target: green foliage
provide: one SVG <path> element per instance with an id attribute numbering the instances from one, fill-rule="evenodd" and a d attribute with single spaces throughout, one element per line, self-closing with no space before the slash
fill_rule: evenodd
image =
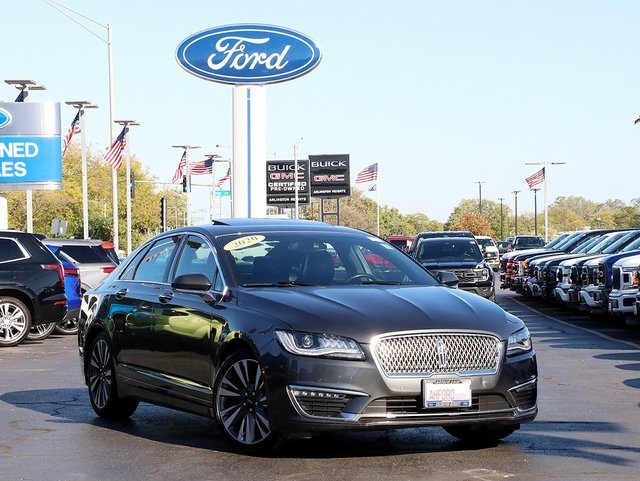
<path id="1" fill-rule="evenodd" d="M 67 221 L 66 237 L 82 238 L 84 234 L 83 222 L 82 177 L 81 154 L 78 146 L 72 145 L 63 160 L 63 172 L 62 189 L 50 191 L 33 191 L 33 232 L 50 236 L 52 221 L 56 219 Z M 158 190 L 153 176 L 144 169 L 140 161 L 133 156 L 129 162 L 136 181 L 135 196 L 131 202 L 132 219 L 131 234 L 133 248 L 160 231 L 160 199 L 164 194 L 169 200 L 169 228 L 184 224 L 186 203 L 184 196 L 172 189 Z M 113 202 L 112 197 L 113 169 L 104 163 L 101 156 L 94 156 L 89 152 L 86 157 L 87 171 L 88 226 L 90 238 L 113 241 Z M 124 166 L 118 171 L 118 204 L 119 244 L 121 248 L 126 248 L 127 240 L 127 187 L 126 170 Z M 24 191 L 11 191 L 8 195 L 9 229 L 26 230 L 27 225 L 26 212 L 26 197 Z"/>

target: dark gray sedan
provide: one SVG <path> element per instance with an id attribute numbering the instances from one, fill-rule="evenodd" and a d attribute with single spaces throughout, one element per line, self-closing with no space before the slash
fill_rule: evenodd
<path id="1" fill-rule="evenodd" d="M 537 415 L 537 364 L 529 333 L 523 322 L 482 297 L 456 289 L 456 276 L 445 272 L 433 276 L 415 260 L 378 237 L 367 232 L 310 221 L 235 219 L 202 226 L 181 228 L 158 235 L 137 249 L 96 289 L 84 294 L 80 320 L 79 353 L 93 409 L 100 417 L 119 418 L 132 416 L 140 400 L 216 418 L 228 441 L 243 452 L 257 453 L 273 449 L 283 440 L 331 430 L 384 429 L 435 425 L 442 426 L 452 435 L 466 441 L 490 443 L 507 436 Z"/>

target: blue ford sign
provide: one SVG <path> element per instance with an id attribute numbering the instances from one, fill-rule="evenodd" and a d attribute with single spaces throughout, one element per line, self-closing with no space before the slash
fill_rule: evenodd
<path id="1" fill-rule="evenodd" d="M 321 50 L 310 38 L 296 31 L 276 26 L 253 24 L 242 24 L 216 27 L 192 35 L 184 40 L 177 48 L 176 57 L 179 64 L 190 73 L 207 80 L 229 84 L 266 84 L 286 81 L 303 75 L 314 69 L 321 61 Z"/>
<path id="2" fill-rule="evenodd" d="M 11 122 L 11 118 L 12 118 L 10 113 L 4 109 L 0 108 L 0 129 L 10 124 Z"/>

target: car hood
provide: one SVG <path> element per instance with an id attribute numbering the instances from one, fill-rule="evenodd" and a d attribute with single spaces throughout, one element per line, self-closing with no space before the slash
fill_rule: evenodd
<path id="1" fill-rule="evenodd" d="M 242 308 L 262 313 L 287 324 L 291 329 L 308 332 L 319 332 L 350 337 L 366 344 L 373 336 L 390 332 L 431 329 L 466 330 L 492 332 L 505 339 L 523 323 L 493 303 L 475 294 L 440 286 L 369 286 L 258 288 L 244 289 L 238 293 L 238 305 Z"/>
<path id="2" fill-rule="evenodd" d="M 430 270 L 440 270 L 463 269 L 472 269 L 478 267 L 483 267 L 483 261 L 441 261 L 419 261 L 423 266 Z"/>

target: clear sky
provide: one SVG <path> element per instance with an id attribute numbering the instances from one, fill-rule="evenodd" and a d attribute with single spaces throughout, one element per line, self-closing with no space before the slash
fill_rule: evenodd
<path id="1" fill-rule="evenodd" d="M 375 162 L 380 163 L 379 201 L 406 214 L 420 212 L 444 222 L 461 199 L 478 198 L 478 182 L 482 182 L 482 198 L 497 202 L 500 197 L 513 209 L 514 191 L 519 189 L 518 212 L 533 212 L 533 196 L 523 179 L 542 167 L 525 163 L 566 162 L 547 168 L 549 205 L 557 196 L 581 196 L 597 202 L 618 198 L 627 203 L 639 196 L 640 125 L 633 125 L 640 112 L 638 45 L 640 2 L 633 0 L 598 1 L 592 0 L 501 0 L 305 1 L 245 1 L 59 0 L 61 4 L 96 21 L 97 25 L 72 15 L 96 33 L 86 31 L 43 0 L 10 2 L 12 13 L 3 20 L 2 79 L 32 79 L 47 86 L 47 91 L 30 93 L 29 101 L 61 101 L 64 132 L 76 113 L 63 101 L 88 99 L 100 107 L 86 113 L 86 135 L 93 151 L 103 152 L 109 143 L 107 31 L 104 25 L 112 25 L 115 119 L 135 119 L 142 125 L 131 129 L 130 150 L 159 181 L 170 182 L 181 153 L 172 144 L 201 144 L 200 152 L 230 156 L 230 150 L 214 146 L 232 144 L 232 87 L 199 79 L 183 70 L 174 59 L 177 45 L 191 34 L 217 26 L 240 23 L 265 23 L 294 29 L 312 38 L 322 48 L 323 58 L 318 68 L 301 78 L 267 87 L 267 150 L 270 158 L 293 159 L 293 146 L 301 137 L 300 158 L 312 154 L 350 154 L 352 183 L 358 171 Z M 15 88 L 1 82 L 0 100 L 12 101 L 18 93 Z"/>

